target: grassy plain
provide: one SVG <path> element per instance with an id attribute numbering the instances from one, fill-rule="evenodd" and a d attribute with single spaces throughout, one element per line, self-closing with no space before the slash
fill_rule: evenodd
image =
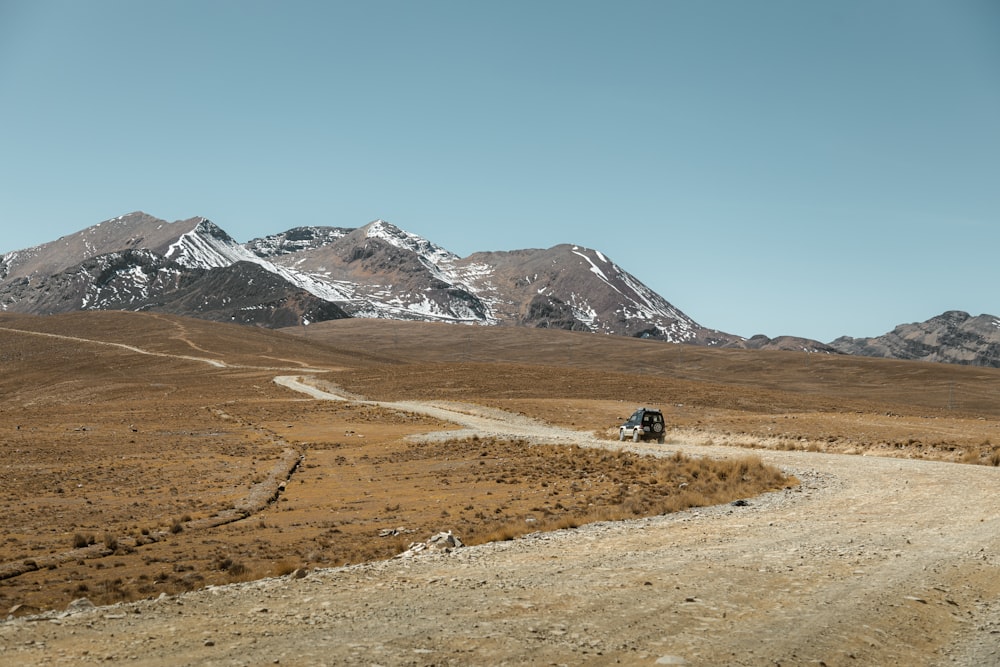
<path id="1" fill-rule="evenodd" d="M 676 457 L 646 459 L 623 453 L 484 438 L 459 438 L 440 444 L 416 445 L 405 436 L 454 427 L 434 418 L 357 403 L 316 401 L 273 384 L 275 374 L 309 373 L 371 399 L 457 401 L 494 407 L 616 440 L 617 423 L 640 404 L 664 408 L 674 436 L 707 443 L 936 458 L 996 465 L 1000 440 L 1000 370 L 789 353 L 716 350 L 565 332 L 357 320 L 326 323 L 281 332 L 150 314 L 82 313 L 44 318 L 0 315 L 0 512 L 0 613 L 62 607 L 77 596 L 104 603 L 289 572 L 300 567 L 334 566 L 387 556 L 448 528 L 468 543 L 509 537 L 524 530 L 577 525 L 581 521 L 656 513 L 707 502 L 725 502 L 787 483 L 752 457 L 729 464 Z"/>

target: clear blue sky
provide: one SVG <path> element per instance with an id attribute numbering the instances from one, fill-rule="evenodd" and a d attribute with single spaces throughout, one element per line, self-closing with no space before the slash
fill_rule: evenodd
<path id="1" fill-rule="evenodd" d="M 264 2 L 225 1 L 0 0 L 0 252 L 29 247 L 136 209 L 169 220 L 205 215 L 241 241 L 301 225 L 360 226 L 380 217 L 458 253 L 551 246 L 566 241 L 599 249 L 700 323 L 735 334 L 798 335 L 829 341 L 840 335 L 870 336 L 953 309 L 1000 315 L 1000 2 L 993 0 L 719 0 L 592 1 L 584 0 Z"/>

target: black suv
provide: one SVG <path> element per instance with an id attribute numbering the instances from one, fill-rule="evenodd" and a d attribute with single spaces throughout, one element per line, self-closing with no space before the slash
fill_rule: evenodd
<path id="1" fill-rule="evenodd" d="M 625 440 L 628 436 L 635 442 L 645 439 L 656 438 L 657 442 L 663 444 L 665 436 L 665 424 L 662 412 L 658 409 L 640 408 L 619 428 L 619 440 Z"/>

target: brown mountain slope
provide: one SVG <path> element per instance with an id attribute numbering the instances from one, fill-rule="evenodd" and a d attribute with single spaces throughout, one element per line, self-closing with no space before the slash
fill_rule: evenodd
<path id="1" fill-rule="evenodd" d="M 88 259 L 109 253 L 135 249 L 146 249 L 163 256 L 171 245 L 182 235 L 191 231 L 205 219 L 198 217 L 170 223 L 141 212 L 134 212 L 101 223 L 41 245 L 9 253 L 0 267 L 0 285 L 10 279 L 25 277 L 42 278 L 59 273 Z"/>

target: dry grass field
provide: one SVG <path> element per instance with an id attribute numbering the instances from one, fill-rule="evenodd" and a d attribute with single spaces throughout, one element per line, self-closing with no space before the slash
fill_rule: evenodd
<path id="1" fill-rule="evenodd" d="M 638 405 L 661 406 L 673 428 L 701 433 L 706 443 L 951 460 L 997 466 L 1000 448 L 1000 369 L 788 352 L 723 350 L 560 331 L 457 327 L 435 324 L 397 322 L 388 328 L 375 321 L 345 320 L 289 330 L 310 340 L 335 344 L 339 350 L 373 354 L 384 363 L 359 364 L 339 375 L 337 382 L 363 395 L 386 399 L 407 398 L 461 400 L 470 395 L 479 403 L 530 415 L 553 423 L 614 437 L 616 425 Z"/>
<path id="2" fill-rule="evenodd" d="M 370 399 L 451 401 L 497 408 L 614 440 L 618 423 L 639 405 L 662 407 L 674 432 L 695 433 L 704 443 L 939 459 L 994 465 L 1000 460 L 1000 370 L 801 354 L 708 349 L 565 332 L 355 320 L 331 322 L 280 332 L 157 315 L 108 312 L 41 318 L 0 315 L 0 512 L 0 612 L 60 608 L 79 596 L 106 603 L 291 572 L 297 568 L 327 566 L 388 557 L 440 530 L 452 530 L 467 543 L 508 538 L 522 531 L 577 525 L 584 521 L 662 513 L 693 504 L 720 503 L 792 483 L 752 456 L 725 463 L 684 457 L 644 458 L 626 453 L 489 438 L 465 438 L 416 445 L 405 436 L 456 428 L 436 418 L 359 403 L 314 400 L 273 383 L 276 374 L 306 373 Z"/>

